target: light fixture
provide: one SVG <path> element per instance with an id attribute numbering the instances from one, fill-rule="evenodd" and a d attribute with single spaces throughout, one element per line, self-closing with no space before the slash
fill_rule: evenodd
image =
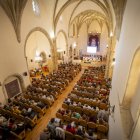
<path id="1" fill-rule="evenodd" d="M 35 59 L 36 60 L 34 61 L 38 63 L 42 61 L 42 57 L 40 56 L 40 52 L 38 51 L 36 51 Z"/>
<path id="2" fill-rule="evenodd" d="M 57 48 L 57 52 L 62 52 L 64 51 L 60 48 Z"/>
<path id="3" fill-rule="evenodd" d="M 73 48 L 76 48 L 77 45 L 75 41 L 73 44 Z"/>
<path id="4" fill-rule="evenodd" d="M 107 43 L 106 48 L 108 48 L 108 44 Z"/>
<path id="5" fill-rule="evenodd" d="M 35 56 L 35 62 L 41 62 L 42 61 L 42 57 L 38 56 Z"/>
<path id="6" fill-rule="evenodd" d="M 40 52 L 38 51 L 36 51 L 36 56 L 40 56 Z"/>
<path id="7" fill-rule="evenodd" d="M 116 64 L 115 59 L 114 57 L 112 61 L 114 62 L 112 62 L 112 66 L 114 66 Z"/>
<path id="8" fill-rule="evenodd" d="M 113 35 L 112 31 L 111 33 L 110 31 L 110 37 L 114 36 Z"/>
<path id="9" fill-rule="evenodd" d="M 50 32 L 50 37 L 53 39 L 55 36 L 53 31 Z"/>
<path id="10" fill-rule="evenodd" d="M 27 76 L 29 74 L 27 72 L 23 72 L 23 76 Z"/>
<path id="11" fill-rule="evenodd" d="M 61 22 L 63 19 L 61 15 L 59 19 L 60 19 Z"/>

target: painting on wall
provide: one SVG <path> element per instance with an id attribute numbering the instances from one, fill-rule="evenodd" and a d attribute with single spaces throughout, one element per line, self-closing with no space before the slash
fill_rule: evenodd
<path id="1" fill-rule="evenodd" d="M 88 34 L 88 39 L 87 48 L 87 52 L 90 53 L 95 53 L 99 51 L 100 51 L 100 34 Z"/>
<path id="2" fill-rule="evenodd" d="M 5 87 L 8 97 L 9 98 L 11 98 L 19 93 L 20 93 L 20 89 L 19 84 L 17 79 L 15 80 L 14 80 L 6 84 Z"/>

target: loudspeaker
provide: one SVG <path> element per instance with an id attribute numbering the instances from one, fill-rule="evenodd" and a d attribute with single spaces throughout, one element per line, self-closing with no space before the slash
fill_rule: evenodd
<path id="1" fill-rule="evenodd" d="M 27 76 L 28 75 L 26 71 L 25 73 L 24 71 L 23 76 Z"/>

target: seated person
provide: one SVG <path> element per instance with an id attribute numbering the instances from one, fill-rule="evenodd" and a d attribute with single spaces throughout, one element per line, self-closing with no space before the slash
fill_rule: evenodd
<path id="1" fill-rule="evenodd" d="M 50 138 L 50 133 L 46 127 L 44 130 L 40 135 L 40 140 L 49 140 Z"/>
<path id="2" fill-rule="evenodd" d="M 59 113 L 62 115 L 66 114 L 65 113 L 65 110 L 63 109 L 59 109 L 58 112 Z"/>
<path id="3" fill-rule="evenodd" d="M 84 136 L 84 132 L 82 126 L 78 126 L 78 128 L 76 132 L 76 134 L 82 137 Z"/>
<path id="4" fill-rule="evenodd" d="M 81 118 L 81 115 L 77 112 L 73 112 L 72 115 L 72 117 L 79 119 Z"/>
<path id="5" fill-rule="evenodd" d="M 97 116 L 95 115 L 89 117 L 89 122 L 93 122 L 96 123 L 97 121 Z"/>
<path id="6" fill-rule="evenodd" d="M 109 113 L 103 109 L 104 110 L 99 110 L 97 117 L 99 121 L 100 118 L 107 122 L 108 122 L 109 117 Z"/>
<path id="7" fill-rule="evenodd" d="M 56 118 L 52 118 L 49 122 L 47 126 L 48 129 L 52 136 L 53 134 L 55 137 L 55 129 L 57 125 L 58 127 L 58 124 L 56 124 L 55 119 Z"/>
<path id="8" fill-rule="evenodd" d="M 87 133 L 86 131 L 84 135 L 85 137 L 86 138 L 89 140 L 97 140 L 97 136 L 93 133 L 93 130 L 89 129 Z"/>
<path id="9" fill-rule="evenodd" d="M 73 134 L 77 133 L 76 132 L 75 128 L 72 126 L 70 125 L 72 124 L 68 124 L 66 127 L 66 131 L 71 132 Z"/>
<path id="10" fill-rule="evenodd" d="M 87 115 L 83 114 L 82 119 L 86 121 L 90 120 L 89 119 L 89 117 Z"/>
<path id="11" fill-rule="evenodd" d="M 98 124 L 103 125 L 107 127 L 109 127 L 108 123 L 104 121 L 104 120 L 100 118 L 98 122 Z"/>

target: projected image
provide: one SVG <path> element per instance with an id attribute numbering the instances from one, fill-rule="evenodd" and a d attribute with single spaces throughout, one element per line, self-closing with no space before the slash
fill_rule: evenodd
<path id="1" fill-rule="evenodd" d="M 99 51 L 99 35 L 97 35 L 89 34 L 88 37 L 88 41 L 87 52 L 90 53 L 97 53 L 95 52 Z"/>

